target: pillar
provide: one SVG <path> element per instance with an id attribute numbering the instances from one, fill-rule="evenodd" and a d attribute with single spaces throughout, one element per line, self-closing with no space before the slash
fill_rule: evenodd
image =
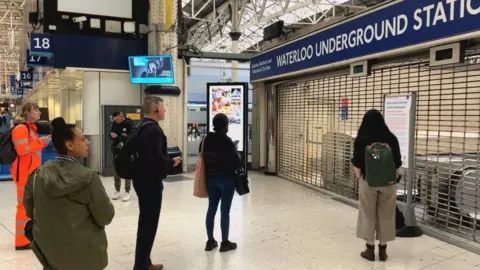
<path id="1" fill-rule="evenodd" d="M 239 26 L 241 18 L 239 18 L 239 14 L 238 1 L 240 0 L 232 0 L 231 4 L 232 6 L 232 30 L 229 34 L 232 40 L 232 44 L 231 53 L 235 53 L 235 54 L 239 53 L 239 40 L 241 36 L 241 32 L 239 30 Z M 234 82 L 238 82 L 238 61 L 232 61 L 231 63 L 232 67 L 231 76 L 231 81 Z"/>
<path id="2" fill-rule="evenodd" d="M 50 119 L 48 120 L 53 120 L 55 117 L 55 112 L 56 106 L 55 101 L 55 97 L 54 93 L 49 93 L 48 100 L 48 105 L 49 117 Z"/>
<path id="3" fill-rule="evenodd" d="M 186 94 L 184 90 L 184 77 L 183 60 L 178 60 L 177 41 L 177 35 L 173 24 L 177 22 L 177 8 L 178 0 L 150 0 L 149 27 L 149 55 L 171 55 L 173 60 L 173 70 L 175 78 L 174 86 L 179 87 L 181 91 L 181 95 L 177 97 L 158 95 L 164 100 L 164 104 L 167 111 L 165 116 L 165 120 L 159 123 L 168 139 L 168 147 L 174 147 L 178 146 L 185 155 L 187 151 L 185 141 L 183 137 L 186 129 L 186 122 L 185 118 L 187 106 L 185 99 Z"/>

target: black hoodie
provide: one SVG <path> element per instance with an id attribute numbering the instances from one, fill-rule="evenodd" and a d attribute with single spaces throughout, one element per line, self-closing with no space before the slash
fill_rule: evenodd
<path id="1" fill-rule="evenodd" d="M 233 176 L 236 169 L 241 168 L 242 166 L 242 162 L 235 145 L 233 141 L 226 134 L 209 132 L 205 138 L 200 145 L 199 150 L 201 154 L 203 142 L 205 145 L 203 149 L 204 156 L 204 160 L 206 168 L 207 175 L 212 175 Z"/>

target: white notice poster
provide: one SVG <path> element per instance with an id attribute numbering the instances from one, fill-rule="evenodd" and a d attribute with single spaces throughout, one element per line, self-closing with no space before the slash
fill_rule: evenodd
<path id="1" fill-rule="evenodd" d="M 407 168 L 409 167 L 408 161 L 409 159 L 409 150 L 410 140 L 414 140 L 411 137 L 410 139 L 412 126 L 411 120 L 412 108 L 412 95 L 407 95 L 405 96 L 388 96 L 385 98 L 384 113 L 385 120 L 389 128 L 393 134 L 395 134 L 399 142 L 402 159 L 402 167 Z"/>

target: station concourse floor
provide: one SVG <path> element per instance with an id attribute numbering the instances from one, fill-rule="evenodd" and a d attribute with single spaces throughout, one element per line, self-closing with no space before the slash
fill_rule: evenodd
<path id="1" fill-rule="evenodd" d="M 276 177 L 268 177 L 258 173 L 251 173 L 251 194 L 243 197 L 236 196 L 232 205 L 230 238 L 238 243 L 238 249 L 229 253 L 207 252 L 203 251 L 206 238 L 204 220 L 208 201 L 192 197 L 192 175 L 182 175 L 174 177 L 165 182 L 163 205 L 159 227 L 152 256 L 153 262 L 165 264 L 165 270 L 223 270 L 246 269 L 250 270 L 311 269 L 335 270 L 340 269 L 408 269 L 463 270 L 480 269 L 480 256 L 427 236 L 414 239 L 398 239 L 389 245 L 389 260 L 385 262 L 368 262 L 360 258 L 359 254 L 365 244 L 355 237 L 357 210 L 334 200 L 318 192 Z M 109 265 L 107 269 L 115 270 L 132 269 L 137 226 L 138 204 L 133 191 L 132 200 L 128 202 L 114 201 L 116 215 L 111 225 L 106 228 L 109 241 Z M 0 270 L 29 270 L 42 269 L 31 251 L 15 251 L 13 244 L 14 215 L 16 198 L 13 182 L 0 182 Z M 109 194 L 113 192 L 113 178 L 103 178 L 104 184 Z M 216 239 L 220 238 L 219 222 L 217 214 Z"/>

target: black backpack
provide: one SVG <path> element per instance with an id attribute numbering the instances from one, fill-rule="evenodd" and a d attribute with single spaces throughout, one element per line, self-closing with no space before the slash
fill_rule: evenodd
<path id="1" fill-rule="evenodd" d="M 17 157 L 17 152 L 16 152 L 12 138 L 12 134 L 14 127 L 8 131 L 4 133 L 0 134 L 0 164 L 11 164 L 14 162 Z M 30 131 L 28 125 L 24 123 L 20 123 L 26 126 L 28 130 L 29 133 Z"/>
<path id="2" fill-rule="evenodd" d="M 152 122 L 146 122 L 141 124 L 137 127 L 135 131 L 128 139 L 123 146 L 118 152 L 115 156 L 114 161 L 114 165 L 115 171 L 120 178 L 127 179 L 133 179 L 137 176 L 138 168 L 139 161 L 141 160 L 140 151 L 141 146 L 138 135 L 143 128 L 151 124 L 155 124 Z"/>

